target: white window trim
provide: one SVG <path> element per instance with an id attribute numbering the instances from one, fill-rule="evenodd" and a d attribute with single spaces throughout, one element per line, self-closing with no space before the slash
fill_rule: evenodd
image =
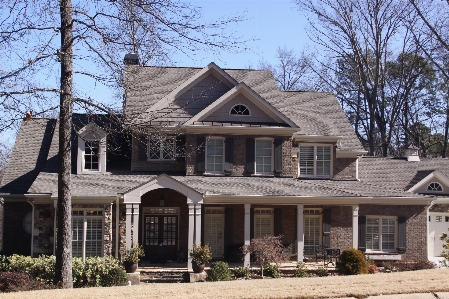
<path id="1" fill-rule="evenodd" d="M 104 229 L 105 219 L 105 213 L 104 209 L 92 208 L 94 209 L 73 209 L 72 212 L 75 211 L 82 211 L 84 215 L 72 215 L 72 222 L 74 218 L 75 219 L 82 219 L 83 221 L 82 243 L 82 260 L 85 261 L 86 255 L 86 245 L 87 225 L 87 219 L 100 219 L 101 217 L 102 225 L 102 229 L 101 248 L 102 248 L 100 257 L 104 255 L 104 233 L 105 227 Z M 94 216 L 87 215 L 87 210 L 92 211 L 101 211 L 103 215 L 92 215 Z M 72 242 L 73 244 L 73 239 Z"/>
<path id="2" fill-rule="evenodd" d="M 321 178 L 332 178 L 333 176 L 333 146 L 329 144 L 317 144 L 301 143 L 299 144 L 298 145 L 298 151 L 297 155 L 298 161 L 298 177 L 302 177 Z M 317 148 L 318 146 L 322 146 L 329 147 L 330 149 L 330 174 L 329 176 L 325 175 L 318 175 L 316 174 L 317 168 Z M 300 169 L 300 161 L 301 163 L 300 156 L 301 146 L 309 146 L 309 147 L 313 146 L 314 150 L 313 171 L 313 175 L 307 175 L 301 174 Z"/>
<path id="3" fill-rule="evenodd" d="M 239 103 L 234 105 L 230 108 L 229 113 L 229 115 L 232 117 L 248 117 L 252 115 L 250 108 L 249 109 L 248 105 L 241 103 Z M 239 105 L 246 107 L 249 112 L 249 114 L 248 115 L 238 114 L 231 114 L 231 113 L 234 108 L 234 107 L 238 106 Z"/>
<path id="4" fill-rule="evenodd" d="M 224 174 L 225 156 L 225 146 L 226 148 L 225 141 L 225 137 L 214 137 L 212 138 L 208 138 L 206 139 L 205 150 L 205 162 L 204 160 L 205 165 L 205 167 L 204 165 L 205 170 L 204 174 Z M 210 140 L 222 140 L 223 142 L 222 164 L 222 171 L 208 171 L 207 168 L 207 158 L 208 156 L 207 147 L 208 149 L 207 144 L 209 141 Z"/>
<path id="5" fill-rule="evenodd" d="M 107 133 L 99 127 L 94 123 L 91 122 L 80 130 L 78 133 L 78 143 L 77 166 L 77 174 L 102 174 L 106 173 L 106 147 L 107 139 L 106 141 Z M 85 169 L 85 141 L 99 141 L 99 149 L 98 170 Z M 96 135 L 98 138 L 88 138 L 87 135 Z"/>
<path id="6" fill-rule="evenodd" d="M 444 192 L 444 188 L 443 184 L 437 181 L 431 181 L 433 182 L 429 182 L 426 186 L 426 192 L 437 193 L 442 193 Z M 430 185 L 431 184 L 438 184 L 441 188 L 442 190 L 441 191 L 433 190 L 428 190 L 428 189 Z"/>
<path id="7" fill-rule="evenodd" d="M 270 218 L 270 222 L 271 226 L 270 231 L 270 235 L 273 236 L 274 234 L 274 209 L 272 208 L 255 208 L 254 211 L 254 238 L 259 238 L 262 236 L 256 236 L 256 228 L 257 218 Z M 260 212 L 263 211 L 262 213 Z"/>
<path id="8" fill-rule="evenodd" d="M 254 151 L 254 174 L 255 176 L 260 175 L 273 175 L 274 171 L 274 140 L 273 138 L 269 138 L 263 137 L 261 138 L 255 138 Z M 271 143 L 271 171 L 269 172 L 257 172 L 257 143 L 258 139 L 260 141 L 270 141 Z"/>
<path id="9" fill-rule="evenodd" d="M 368 245 L 365 252 L 374 253 L 397 252 L 398 240 L 398 217 L 396 216 L 373 215 L 368 215 L 366 216 L 366 220 L 368 223 L 368 219 L 379 219 L 379 246 L 382 247 L 382 219 L 392 219 L 395 221 L 394 236 L 394 244 L 393 249 L 386 249 L 386 250 L 382 248 L 379 250 L 368 249 Z M 367 222 L 366 224 L 366 230 L 368 227 Z M 367 231 L 365 235 L 368 235 Z"/>
<path id="10" fill-rule="evenodd" d="M 155 159 L 150 159 L 150 149 L 152 138 L 150 137 L 148 137 L 147 142 L 147 161 L 155 162 L 156 161 L 172 161 L 176 160 L 176 137 L 174 136 L 172 137 L 168 136 L 165 138 L 163 138 L 164 140 L 171 139 L 173 140 L 172 147 L 173 145 L 172 151 L 173 149 L 173 158 L 171 159 L 164 159 L 163 156 L 163 144 L 165 143 L 161 143 L 159 149 L 159 157 L 161 158 Z"/>

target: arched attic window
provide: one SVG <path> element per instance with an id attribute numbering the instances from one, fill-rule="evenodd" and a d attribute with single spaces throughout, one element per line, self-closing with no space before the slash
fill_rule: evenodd
<path id="1" fill-rule="evenodd" d="M 444 191 L 443 190 L 442 186 L 438 183 L 437 182 L 434 182 L 430 183 L 427 187 L 427 191 L 440 192 Z"/>
<path id="2" fill-rule="evenodd" d="M 233 106 L 230 111 L 229 114 L 232 115 L 242 115 L 247 116 L 251 115 L 250 111 L 248 107 L 242 104 L 238 104 L 234 106 Z"/>

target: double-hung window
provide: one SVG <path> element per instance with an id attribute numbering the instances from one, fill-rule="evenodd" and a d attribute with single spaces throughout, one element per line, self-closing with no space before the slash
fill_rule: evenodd
<path id="1" fill-rule="evenodd" d="M 366 249 L 369 251 L 382 251 L 386 252 L 391 251 L 395 251 L 396 233 L 397 229 L 396 225 L 397 221 L 397 217 L 385 216 L 367 216 L 366 221 Z"/>
<path id="2" fill-rule="evenodd" d="M 331 150 L 331 146 L 323 145 L 299 145 L 299 176 L 322 177 L 331 177 L 331 164 L 332 157 Z"/>
<path id="3" fill-rule="evenodd" d="M 206 143 L 206 173 L 223 173 L 224 151 L 224 138 L 209 138 Z"/>
<path id="4" fill-rule="evenodd" d="M 78 131 L 78 145 L 77 168 L 77 174 L 104 174 L 106 171 L 106 139 L 107 135 L 105 131 L 92 122 L 91 122 Z"/>
<path id="5" fill-rule="evenodd" d="M 271 236 L 275 233 L 273 233 L 274 230 L 273 209 L 255 209 L 254 212 L 254 238 L 261 238 L 265 236 Z"/>
<path id="6" fill-rule="evenodd" d="M 258 174 L 273 174 L 273 139 L 255 139 L 255 164 L 256 162 L 255 173 Z"/>
<path id="7" fill-rule="evenodd" d="M 104 237 L 103 228 L 103 210 L 72 210 L 72 257 L 82 257 L 84 261 L 85 257 L 97 256 L 103 256 L 103 241 Z"/>
<path id="8" fill-rule="evenodd" d="M 175 153 L 176 143 L 175 138 L 150 138 L 148 144 L 148 161 L 163 160 L 175 160 Z"/>
<path id="9" fill-rule="evenodd" d="M 84 170 L 88 170 L 97 171 L 99 170 L 99 141 L 85 141 L 84 162 Z"/>

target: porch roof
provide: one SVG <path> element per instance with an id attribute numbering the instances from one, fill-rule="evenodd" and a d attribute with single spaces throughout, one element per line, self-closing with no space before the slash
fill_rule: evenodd
<path id="1" fill-rule="evenodd" d="M 395 198 L 420 198 L 424 197 L 413 193 L 391 188 L 387 188 L 374 184 L 353 180 L 305 180 L 286 177 L 282 178 L 266 177 L 242 177 L 204 176 L 186 176 L 172 174 L 172 178 L 207 197 L 214 195 L 271 197 L 324 197 L 353 198 L 372 197 Z M 77 197 L 112 196 L 125 193 L 141 185 L 154 179 L 159 174 L 151 173 L 124 172 L 104 175 L 72 175 L 72 195 Z M 57 196 L 57 174 L 41 172 L 29 190 L 29 193 L 51 193 L 53 198 Z"/>

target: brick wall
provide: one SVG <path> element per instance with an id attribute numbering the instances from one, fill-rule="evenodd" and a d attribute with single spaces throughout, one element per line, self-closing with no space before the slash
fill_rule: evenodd
<path id="1" fill-rule="evenodd" d="M 246 175 L 246 138 L 257 138 L 263 136 L 247 135 L 235 135 L 234 138 L 234 154 L 233 169 L 232 176 L 241 176 Z M 193 175 L 197 174 L 196 163 L 197 165 L 197 155 L 198 147 L 196 138 L 202 136 L 207 138 L 212 135 L 186 135 L 186 175 Z M 295 168 L 292 164 L 292 159 L 291 155 L 292 143 L 291 138 L 287 137 L 269 136 L 264 136 L 262 137 L 274 138 L 283 138 L 283 169 L 282 176 L 293 176 L 295 172 Z M 227 135 L 213 135 L 217 137 L 227 137 Z"/>
<path id="2" fill-rule="evenodd" d="M 333 169 L 334 179 L 356 179 L 356 163 L 357 159 L 355 158 L 335 158 L 334 160 Z"/>
<path id="3" fill-rule="evenodd" d="M 334 248 L 338 248 L 342 251 L 347 248 L 352 248 L 353 244 L 352 243 L 352 207 L 344 206 L 332 206 L 331 209 L 331 223 L 330 246 Z"/>
<path id="4" fill-rule="evenodd" d="M 132 152 L 131 167 L 131 171 L 154 171 L 159 172 L 157 171 L 165 172 L 163 171 L 170 172 L 181 172 L 185 171 L 185 165 L 184 161 L 154 161 L 138 160 L 138 139 L 135 137 L 133 137 L 132 142 Z"/>
<path id="5" fill-rule="evenodd" d="M 410 261 L 427 260 L 427 233 L 426 206 L 409 206 L 393 205 L 389 206 L 383 205 L 360 205 L 359 215 L 374 215 L 397 216 L 404 216 L 407 218 L 406 225 L 406 252 L 402 256 L 402 261 Z"/>

